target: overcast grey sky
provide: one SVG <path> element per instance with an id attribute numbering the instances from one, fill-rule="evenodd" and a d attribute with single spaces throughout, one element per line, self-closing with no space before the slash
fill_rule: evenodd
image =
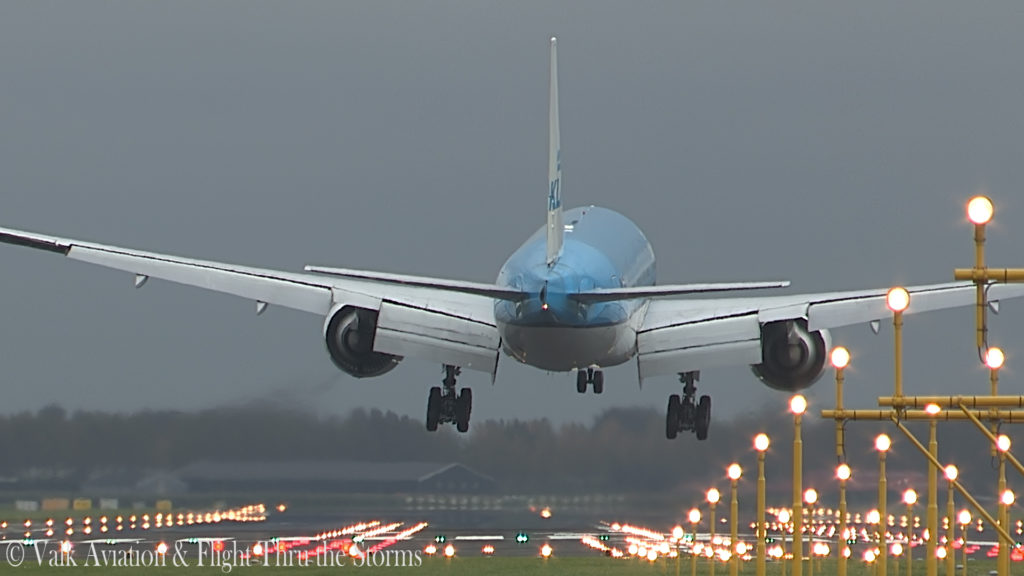
<path id="1" fill-rule="evenodd" d="M 312 262 L 491 282 L 504 258 L 543 222 L 546 185 L 548 37 L 558 34 L 565 204 L 598 204 L 621 211 L 644 228 L 657 253 L 660 282 L 790 279 L 796 292 L 948 281 L 955 266 L 971 266 L 972 243 L 962 204 L 974 191 L 987 190 L 997 204 L 997 223 L 990 231 L 990 262 L 1022 267 L 1024 189 L 1024 6 L 1017 2 L 570 2 L 366 2 L 0 2 L 0 224 L 130 247 L 292 270 Z M 191 409 L 270 398 L 332 414 L 363 405 L 423 416 L 428 387 L 440 380 L 439 366 L 411 359 L 383 378 L 357 381 L 335 370 L 323 347 L 320 318 L 274 307 L 257 319 L 249 301 L 157 281 L 136 292 L 128 275 L 8 245 L 0 248 L 4 292 L 0 307 L 0 412 L 35 409 L 54 401 L 73 409 Z M 677 385 L 669 378 L 648 381 L 638 392 L 634 364 L 608 370 L 605 395 L 579 396 L 570 375 L 548 375 L 502 359 L 497 385 L 472 372 L 462 380 L 475 388 L 474 418 L 543 416 L 585 422 L 605 407 L 638 404 L 662 407 Z M 987 391 L 986 375 L 975 360 L 972 311 L 965 309 L 907 319 L 906 391 Z M 864 406 L 891 386 L 891 329 L 873 337 L 865 325 L 832 334 L 854 351 L 849 397 Z M 712 394 L 718 417 L 786 398 L 761 386 L 745 367 L 704 371 L 700 391 Z M 993 325 L 993 340 L 1009 349 L 1003 389 L 1021 391 L 1024 303 L 1008 303 Z M 812 401 L 832 402 L 829 376 L 811 391 Z"/>

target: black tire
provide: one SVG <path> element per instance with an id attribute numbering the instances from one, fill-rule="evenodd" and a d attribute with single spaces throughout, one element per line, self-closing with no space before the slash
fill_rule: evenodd
<path id="1" fill-rule="evenodd" d="M 429 392 L 428 401 L 426 421 L 426 430 L 433 432 L 437 430 L 440 414 L 442 400 L 440 387 L 432 387 Z"/>
<path id="2" fill-rule="evenodd" d="M 469 428 L 469 424 L 472 406 L 472 392 L 470 388 L 463 388 L 460 392 L 456 401 L 456 427 L 459 433 L 463 433 L 467 432 Z"/>
<path id="3" fill-rule="evenodd" d="M 696 435 L 698 440 L 702 441 L 707 439 L 710 425 L 711 413 L 711 400 L 709 396 L 705 395 L 700 397 L 697 409 L 695 428 Z"/>
<path id="4" fill-rule="evenodd" d="M 577 374 L 577 380 L 576 387 L 578 393 L 582 394 L 586 393 L 587 389 L 588 380 L 588 376 L 586 372 L 578 369 Z"/>
<path id="5" fill-rule="evenodd" d="M 668 402 L 668 405 L 666 419 L 666 437 L 671 440 L 676 438 L 679 429 L 680 407 L 680 397 L 677 395 L 670 395 Z"/>
<path id="6" fill-rule="evenodd" d="M 603 390 L 603 385 L 604 381 L 603 372 L 599 370 L 595 371 L 593 379 L 593 389 L 595 394 L 602 394 Z"/>

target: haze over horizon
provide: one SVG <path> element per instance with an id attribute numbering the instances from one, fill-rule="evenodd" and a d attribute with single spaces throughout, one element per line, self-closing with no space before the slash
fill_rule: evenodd
<path id="1" fill-rule="evenodd" d="M 592 203 L 618 210 L 638 223 L 655 248 L 660 283 L 789 279 L 790 293 L 950 281 L 953 268 L 972 265 L 973 247 L 963 205 L 972 194 L 985 191 L 997 205 L 987 247 L 992 266 L 1024 266 L 1024 131 L 1024 78 L 1019 73 L 1024 13 L 1015 2 L 855 3 L 850 5 L 572 2 L 180 2 L 170 3 L 30 2 L 0 5 L 0 225 L 161 252 L 287 270 L 320 264 L 491 282 L 505 257 L 543 223 L 546 193 L 548 37 L 558 35 L 564 199 L 566 207 Z M 6 272 L 0 312 L 1 414 L 55 404 L 74 410 L 196 409 L 268 400 L 328 414 L 364 407 L 423 417 L 428 388 L 441 380 L 439 365 L 411 359 L 380 379 L 356 380 L 336 370 L 323 347 L 322 318 L 273 307 L 257 318 L 252 302 L 155 280 L 133 291 L 131 276 L 12 246 L 0 246 L 0 267 Z M 588 421 L 610 406 L 663 406 L 679 385 L 671 378 L 652 379 L 638 391 L 635 363 L 607 370 L 604 395 L 576 394 L 573 375 L 538 372 L 502 356 L 496 386 L 485 375 L 466 371 L 460 382 L 474 388 L 473 417 Z M 905 371 L 907 393 L 988 393 L 987 373 L 976 358 L 971 308 L 907 317 Z M 891 387 L 891 327 L 874 337 L 866 325 L 834 331 L 833 342 L 851 348 L 847 404 L 867 408 Z M 716 419 L 776 403 L 783 411 L 787 395 L 767 389 L 744 367 L 704 370 L 698 390 L 712 395 Z M 992 321 L 991 340 L 1008 351 L 1000 390 L 1020 393 L 1024 299 L 1006 302 Z M 830 372 L 808 394 L 813 407 L 833 402 Z"/>

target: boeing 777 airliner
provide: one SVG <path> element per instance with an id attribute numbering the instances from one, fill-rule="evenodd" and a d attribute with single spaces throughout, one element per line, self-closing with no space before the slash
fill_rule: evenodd
<path id="1" fill-rule="evenodd" d="M 507 258 L 494 284 L 487 284 L 308 265 L 301 274 L 198 260 L 0 228 L 0 241 L 55 252 L 74 259 L 134 273 L 136 288 L 153 277 L 240 296 L 255 301 L 257 314 L 273 304 L 324 316 L 323 334 L 329 356 L 340 369 L 358 378 L 384 375 L 407 356 L 438 362 L 445 368 L 442 386 L 430 388 L 425 427 L 434 431 L 440 423 L 454 423 L 460 432 L 468 430 L 472 401 L 470 388 L 455 389 L 462 367 L 496 375 L 500 353 L 548 372 L 575 372 L 578 392 L 603 392 L 603 368 L 637 359 L 638 379 L 678 373 L 683 394 L 669 396 L 665 434 L 672 439 L 681 431 L 694 432 L 699 440 L 707 438 L 711 407 L 709 396 L 696 397 L 696 381 L 702 368 L 747 363 L 766 386 L 790 392 L 809 387 L 823 374 L 830 346 L 828 329 L 886 318 L 885 289 L 798 295 L 687 299 L 690 294 L 784 287 L 788 282 L 766 282 L 657 285 L 653 249 L 637 225 L 613 210 L 591 206 L 562 211 L 556 44 L 551 38 L 547 223 Z M 976 287 L 970 282 L 910 287 L 914 312 L 974 304 Z M 1023 285 L 993 284 L 987 292 L 992 300 L 1024 295 Z"/>

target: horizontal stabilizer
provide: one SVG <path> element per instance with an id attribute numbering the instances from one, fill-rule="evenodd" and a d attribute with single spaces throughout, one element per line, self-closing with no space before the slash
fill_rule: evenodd
<path id="1" fill-rule="evenodd" d="M 408 275 L 308 265 L 304 269 L 312 273 L 391 284 L 397 284 L 416 287 L 439 289 L 476 295 L 502 300 L 519 301 L 528 298 L 528 294 L 496 285 L 463 281 L 432 278 Z"/>
<path id="2" fill-rule="evenodd" d="M 596 289 L 582 293 L 569 294 L 568 298 L 584 303 L 604 302 L 645 298 L 653 298 L 706 293 L 778 288 L 787 287 L 791 283 L 787 281 L 770 281 L 768 282 L 745 282 L 689 284 L 654 286 L 642 286 L 622 288 Z"/>

